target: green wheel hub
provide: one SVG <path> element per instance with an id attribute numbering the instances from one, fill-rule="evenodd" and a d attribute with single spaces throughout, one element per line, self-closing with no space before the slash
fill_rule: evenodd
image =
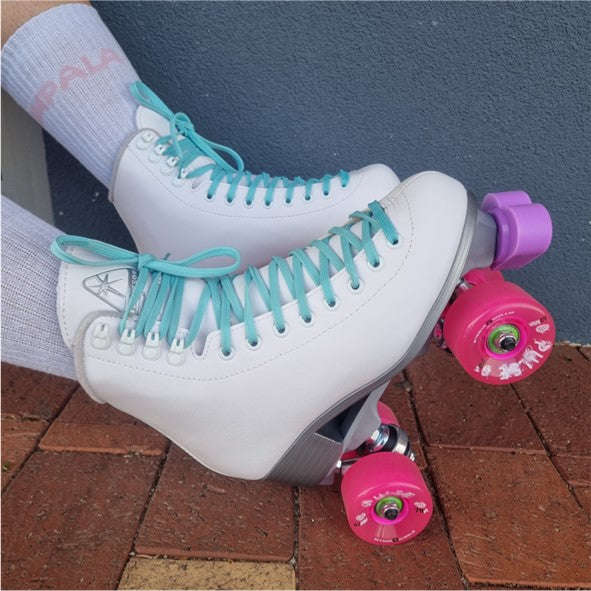
<path id="1" fill-rule="evenodd" d="M 403 506 L 403 501 L 397 497 L 393 496 L 389 496 L 382 499 L 377 503 L 374 509 L 375 513 L 381 518 L 391 521 L 394 521 L 398 517 Z"/>
<path id="2" fill-rule="evenodd" d="M 518 328 L 513 325 L 507 324 L 502 324 L 504 325 L 497 326 L 490 334 L 487 341 L 488 348 L 494 353 L 503 354 L 513 351 L 519 342 L 520 338 L 520 333 Z"/>

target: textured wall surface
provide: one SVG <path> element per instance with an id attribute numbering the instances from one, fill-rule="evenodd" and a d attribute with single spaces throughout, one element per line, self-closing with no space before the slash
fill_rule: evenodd
<path id="1" fill-rule="evenodd" d="M 552 211 L 555 235 L 550 252 L 526 268 L 508 275 L 545 303 L 556 318 L 559 338 L 587 342 L 591 341 L 590 238 L 590 42 L 591 7 L 588 3 L 290 2 L 94 2 L 143 79 L 174 109 L 188 112 L 202 135 L 236 148 L 252 171 L 309 176 L 353 168 L 376 161 L 388 164 L 402 177 L 427 169 L 436 169 L 458 178 L 481 198 L 489 191 L 523 188 Z M 48 162 L 57 224 L 64 230 L 131 246 L 130 238 L 105 197 L 107 191 L 48 137 Z"/>

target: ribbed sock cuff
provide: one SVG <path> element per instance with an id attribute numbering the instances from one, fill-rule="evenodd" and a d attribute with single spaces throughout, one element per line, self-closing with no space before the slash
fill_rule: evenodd
<path id="1" fill-rule="evenodd" d="M 94 8 L 80 4 L 66 4 L 48 10 L 36 16 L 19 28 L 7 41 L 2 52 L 2 87 L 50 133 L 105 185 L 109 184 L 115 159 L 119 149 L 129 134 L 135 129 L 134 116 L 137 105 L 128 90 L 129 84 L 137 80 L 138 76 L 119 45 Z"/>
<path id="2" fill-rule="evenodd" d="M 2 360 L 17 365 L 76 380 L 73 353 L 64 345 L 57 317 L 57 297 L 56 290 L 60 261 L 50 253 L 50 244 L 61 232 L 2 196 L 2 234 L 1 238 L 2 258 L 2 303 L 1 312 Z"/>

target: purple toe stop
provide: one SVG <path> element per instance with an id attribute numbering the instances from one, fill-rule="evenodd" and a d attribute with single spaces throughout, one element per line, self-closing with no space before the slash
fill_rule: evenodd
<path id="1" fill-rule="evenodd" d="M 528 194 L 523 191 L 515 191 L 489 193 L 483 201 L 481 209 L 493 217 L 497 225 L 497 239 L 495 257 L 490 269 L 497 270 L 521 268 L 545 252 L 549 247 L 552 236 L 552 222 L 548 212 L 544 206 L 532 203 Z"/>

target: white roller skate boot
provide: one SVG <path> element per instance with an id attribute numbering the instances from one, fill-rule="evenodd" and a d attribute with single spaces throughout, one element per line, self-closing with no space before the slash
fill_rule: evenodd
<path id="1" fill-rule="evenodd" d="M 400 181 L 386 165 L 376 164 L 354 171 L 305 180 L 301 178 L 272 177 L 265 173 L 255 175 L 245 170 L 242 159 L 235 151 L 205 139 L 197 133 L 188 117 L 182 113 L 174 113 L 142 82 L 131 85 L 131 91 L 139 104 L 136 115 L 137 130 L 121 149 L 115 169 L 109 196 L 130 232 L 140 252 L 151 252 L 158 256 L 168 253 L 174 258 L 182 258 L 209 247 L 222 244 L 239 249 L 244 268 L 247 264 L 258 266 L 268 263 L 272 255 L 285 256 L 292 250 L 324 234 L 328 228 L 343 221 L 352 210 L 365 208 L 369 201 L 384 198 Z M 229 164 L 223 156 L 232 158 L 233 164 Z"/>
<path id="2" fill-rule="evenodd" d="M 246 479 L 276 479 L 298 484 L 330 483 L 340 471 L 347 518 L 355 534 L 370 543 L 391 545 L 406 542 L 425 528 L 434 509 L 429 491 L 413 459 L 407 437 L 392 411 L 379 402 L 388 380 L 419 354 L 437 326 L 441 337 L 472 376 L 489 383 L 505 383 L 526 377 L 547 359 L 555 335 L 549 312 L 515 285 L 505 282 L 497 269 L 521 267 L 544 252 L 552 234 L 548 212 L 520 191 L 487 195 L 481 212 L 460 182 L 438 173 L 422 173 L 407 180 L 382 199 L 350 215 L 351 221 L 285 258 L 274 257 L 268 266 L 231 277 L 239 265 L 239 254 L 232 248 L 211 249 L 182 261 L 163 260 L 78 237 L 58 237 L 51 250 L 62 260 L 58 286 L 58 315 L 64 341 L 73 349 L 79 382 L 96 401 L 108 403 L 156 428 L 211 470 Z M 193 266 L 220 256 L 234 261 L 228 267 L 198 268 Z"/>
<path id="3" fill-rule="evenodd" d="M 223 275 L 238 267 L 238 253 L 227 248 L 210 250 L 183 261 L 159 260 L 79 237 L 58 237 L 53 252 L 62 259 L 58 290 L 58 316 L 66 345 L 74 350 L 79 381 L 95 400 L 109 403 L 158 429 L 208 468 L 227 475 L 249 479 L 277 478 L 298 483 L 319 483 L 332 468 L 342 452 L 343 441 L 323 429 L 335 417 L 379 387 L 417 355 L 433 329 L 460 278 L 469 253 L 478 211 L 462 184 L 440 173 L 423 173 L 406 180 L 380 202 L 372 201 L 364 212 L 354 212 L 348 224 L 333 228 L 328 236 L 285 258 L 274 257 L 268 266 L 233 277 Z M 234 264 L 225 268 L 194 268 L 193 264 L 218 256 L 233 258 Z"/>

